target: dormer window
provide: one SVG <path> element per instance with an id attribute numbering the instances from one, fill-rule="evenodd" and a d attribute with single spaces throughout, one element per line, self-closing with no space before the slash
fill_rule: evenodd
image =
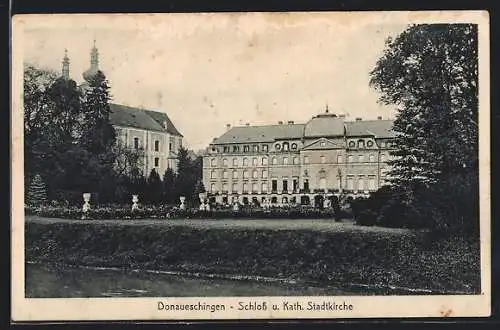
<path id="1" fill-rule="evenodd" d="M 276 145 L 275 143 L 275 149 L 277 150 L 281 150 L 281 144 L 277 143 Z"/>
<path id="2" fill-rule="evenodd" d="M 258 152 L 259 150 L 259 146 L 257 145 L 253 145 L 253 152 Z"/>
<path id="3" fill-rule="evenodd" d="M 354 141 L 350 141 L 349 144 L 349 148 L 355 148 L 356 144 Z"/>
<path id="4" fill-rule="evenodd" d="M 368 142 L 367 140 L 367 147 L 373 147 L 373 141 L 369 140 Z"/>
<path id="5" fill-rule="evenodd" d="M 283 145 L 283 151 L 288 151 L 289 149 L 289 143 L 288 142 L 284 142 Z"/>
<path id="6" fill-rule="evenodd" d="M 268 150 L 268 146 L 266 145 L 262 145 L 262 150 L 263 152 L 267 152 Z"/>
<path id="7" fill-rule="evenodd" d="M 325 147 L 326 145 L 325 141 L 321 141 L 320 144 L 321 147 Z"/>
<path id="8" fill-rule="evenodd" d="M 238 153 L 239 151 L 239 146 L 233 146 L 233 153 Z"/>
<path id="9" fill-rule="evenodd" d="M 291 146 L 291 150 L 296 150 L 297 148 L 297 144 L 296 143 L 292 143 Z"/>
<path id="10" fill-rule="evenodd" d="M 365 143 L 364 140 L 358 140 L 358 148 L 363 148 L 365 147 Z"/>

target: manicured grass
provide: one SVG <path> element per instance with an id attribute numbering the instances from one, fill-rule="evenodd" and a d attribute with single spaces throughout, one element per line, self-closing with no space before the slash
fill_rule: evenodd
<path id="1" fill-rule="evenodd" d="M 277 220 L 273 222 L 266 220 L 208 221 L 204 220 L 176 221 L 159 220 L 142 222 L 135 221 L 64 221 L 30 218 L 26 223 L 26 258 L 31 261 L 52 262 L 78 265 L 165 270 L 219 274 L 237 274 L 292 279 L 328 286 L 348 286 L 354 283 L 358 284 L 392 286 L 431 290 L 437 293 L 478 293 L 480 288 L 479 243 L 461 238 L 436 239 L 428 233 L 407 230 L 367 229 L 351 224 L 317 221 L 302 225 L 300 220 Z"/>

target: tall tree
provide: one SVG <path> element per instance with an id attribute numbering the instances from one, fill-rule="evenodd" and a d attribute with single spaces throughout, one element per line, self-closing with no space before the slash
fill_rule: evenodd
<path id="1" fill-rule="evenodd" d="M 162 199 L 162 183 L 159 175 L 156 170 L 156 169 L 153 168 L 150 173 L 147 184 L 148 186 L 146 199 L 151 203 L 153 204 L 157 204 L 161 203 Z"/>
<path id="2" fill-rule="evenodd" d="M 465 173 L 477 170 L 478 152 L 478 81 L 477 26 L 470 24 L 432 24 L 432 25 L 412 25 L 394 39 L 387 39 L 385 50 L 372 72 L 370 84 L 381 92 L 380 101 L 386 104 L 394 104 L 400 109 L 394 123 L 397 150 L 393 154 L 397 157 L 393 162 L 394 169 L 391 174 L 396 184 L 412 186 L 416 181 L 426 184 L 436 183 L 449 173 Z"/>
<path id="3" fill-rule="evenodd" d="M 94 154 L 102 154 L 107 152 L 112 148 L 115 143 L 116 139 L 115 131 L 109 120 L 110 109 L 109 102 L 111 99 L 108 82 L 102 71 L 99 71 L 90 79 L 88 88 L 85 93 L 85 97 L 83 107 L 85 125 L 82 138 L 87 150 Z"/>

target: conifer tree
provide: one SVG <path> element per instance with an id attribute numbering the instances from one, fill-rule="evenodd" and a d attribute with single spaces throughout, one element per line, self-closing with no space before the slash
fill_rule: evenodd
<path id="1" fill-rule="evenodd" d="M 172 169 L 170 167 L 165 170 L 165 172 L 163 176 L 162 187 L 163 185 L 162 192 L 163 198 L 166 203 L 170 204 L 174 202 L 175 196 L 174 197 L 175 189 L 174 185 L 175 183 L 175 174 Z"/>
<path id="2" fill-rule="evenodd" d="M 45 204 L 47 201 L 47 196 L 46 187 L 44 182 L 42 178 L 39 174 L 36 174 L 31 181 L 28 188 L 27 197 L 27 204 L 33 206 L 39 206 Z"/>
<path id="3" fill-rule="evenodd" d="M 150 173 L 147 184 L 148 188 L 148 192 L 147 197 L 150 202 L 154 204 L 157 204 L 161 202 L 162 196 L 162 183 L 160 177 L 155 169 L 153 168 Z"/>

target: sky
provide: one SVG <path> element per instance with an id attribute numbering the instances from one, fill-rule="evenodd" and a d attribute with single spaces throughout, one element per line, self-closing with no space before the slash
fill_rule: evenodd
<path id="1" fill-rule="evenodd" d="M 54 16 L 43 24 L 26 24 L 23 37 L 23 60 L 41 67 L 60 71 L 65 48 L 70 59 L 70 77 L 79 83 L 83 80 L 82 73 L 90 67 L 90 53 L 94 38 L 99 52 L 100 68 L 109 80 L 113 102 L 166 112 L 184 137 L 184 144 L 196 150 L 206 148 L 213 139 L 226 131 L 226 125 L 260 125 L 292 120 L 298 123 L 305 122 L 315 115 L 324 111 L 327 103 L 330 112 L 346 114 L 349 120 L 359 117 L 368 120 L 378 117 L 394 118 L 395 107 L 378 104 L 379 94 L 369 86 L 369 74 L 382 54 L 387 37 L 398 35 L 407 25 L 351 18 L 347 20 L 321 13 L 304 15 L 278 14 L 171 14 L 133 19 L 119 15 L 93 22 L 88 16 L 67 18 Z"/>

